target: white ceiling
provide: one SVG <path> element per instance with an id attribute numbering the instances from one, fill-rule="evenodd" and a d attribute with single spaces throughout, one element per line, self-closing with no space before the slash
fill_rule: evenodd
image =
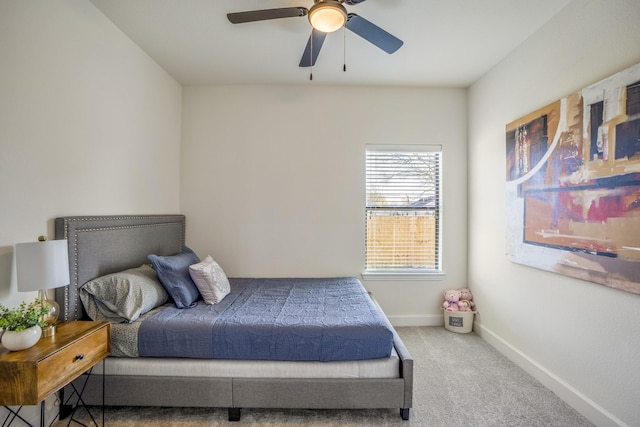
<path id="1" fill-rule="evenodd" d="M 313 81 L 309 82 L 309 68 L 299 68 L 298 64 L 310 33 L 307 17 L 289 18 L 233 25 L 227 20 L 226 13 L 233 12 L 296 6 L 311 7 L 313 0 L 90 0 L 94 5 L 158 63 L 183 85 L 210 84 L 328 84 L 468 87 L 568 4 L 572 0 L 370 0 L 354 6 L 346 5 L 348 12 L 356 13 L 403 40 L 404 44 L 396 53 L 389 55 L 350 31 L 340 31 L 328 35 L 313 71 Z M 341 70 L 346 55 L 347 73 Z"/>

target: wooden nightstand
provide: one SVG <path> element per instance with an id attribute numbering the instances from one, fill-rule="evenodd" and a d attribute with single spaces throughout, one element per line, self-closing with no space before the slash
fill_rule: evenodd
<path id="1" fill-rule="evenodd" d="M 43 425 L 44 399 L 51 394 L 60 389 L 106 358 L 110 352 L 110 322 L 71 321 L 58 324 L 56 335 L 40 339 L 36 345 L 26 350 L 11 352 L 0 345 L 0 406 L 11 406 L 34 405 L 41 403 L 41 425 Z"/>

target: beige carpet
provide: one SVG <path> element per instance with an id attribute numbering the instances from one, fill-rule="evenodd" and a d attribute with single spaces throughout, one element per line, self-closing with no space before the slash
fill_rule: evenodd
<path id="1" fill-rule="evenodd" d="M 408 327 L 396 329 L 414 358 L 414 399 L 409 421 L 402 420 L 397 409 L 371 410 L 279 410 L 243 408 L 240 422 L 228 423 L 226 408 L 151 408 L 119 407 L 107 408 L 105 412 L 106 425 L 115 427 L 154 426 L 194 427 L 227 425 L 278 426 L 396 426 L 400 427 L 429 426 L 521 426 L 525 427 L 546 426 L 592 426 L 589 422 L 531 376 L 516 366 L 475 334 L 456 334 L 439 327 Z M 67 425 L 68 419 L 53 424 L 57 427 Z M 94 413 L 100 415 L 99 409 L 95 407 Z M 79 418 L 87 424 L 85 416 Z"/>

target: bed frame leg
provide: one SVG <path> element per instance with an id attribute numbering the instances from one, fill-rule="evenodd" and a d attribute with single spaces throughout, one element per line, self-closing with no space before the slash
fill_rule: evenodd
<path id="1" fill-rule="evenodd" d="M 231 422 L 235 422 L 239 421 L 241 416 L 241 412 L 240 408 L 228 408 L 228 420 Z"/>
<path id="2" fill-rule="evenodd" d="M 410 408 L 400 408 L 400 415 L 403 420 L 409 420 L 409 414 Z"/>

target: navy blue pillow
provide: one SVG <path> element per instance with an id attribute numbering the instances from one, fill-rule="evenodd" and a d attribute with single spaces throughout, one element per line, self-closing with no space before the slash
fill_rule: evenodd
<path id="1" fill-rule="evenodd" d="M 182 253 L 170 256 L 160 256 L 153 254 L 148 255 L 148 259 L 151 263 L 157 274 L 158 278 L 168 294 L 172 297 L 177 308 L 189 308 L 195 306 L 197 301 L 200 297 L 199 292 L 189 273 L 189 266 L 200 262 L 199 258 L 192 250 L 185 246 Z"/>

